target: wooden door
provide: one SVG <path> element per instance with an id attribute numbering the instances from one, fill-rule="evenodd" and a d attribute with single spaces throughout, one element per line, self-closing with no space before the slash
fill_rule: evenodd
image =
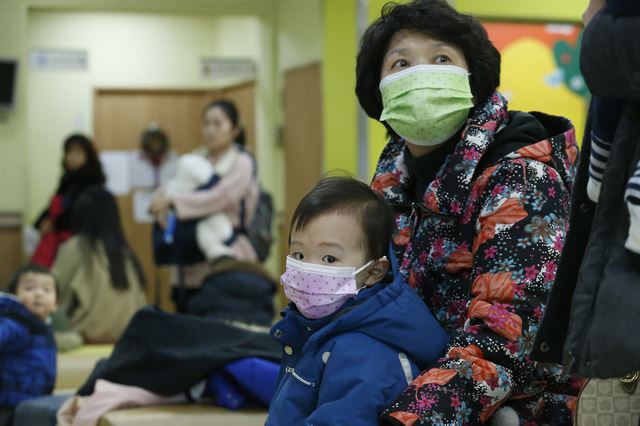
<path id="1" fill-rule="evenodd" d="M 6 290 L 10 280 L 17 269 L 23 265 L 22 234 L 22 215 L 17 212 L 0 212 L 0 290 Z"/>
<path id="2" fill-rule="evenodd" d="M 284 72 L 284 131 L 285 165 L 286 169 L 285 178 L 285 205 L 284 220 L 280 232 L 280 238 L 281 270 L 284 270 L 284 261 L 288 252 L 288 238 L 291 219 L 297 205 L 302 198 L 317 182 L 321 176 L 323 168 L 322 161 L 323 155 L 321 72 L 321 64 L 312 64 Z M 286 299 L 281 292 L 280 302 L 282 306 L 286 303 Z"/>
<path id="3" fill-rule="evenodd" d="M 99 151 L 116 150 L 138 150 L 140 137 L 151 122 L 157 123 L 161 129 L 167 133 L 172 149 L 181 154 L 189 152 L 201 145 L 201 117 L 202 109 L 213 100 L 224 97 L 235 102 L 238 108 L 247 137 L 247 146 L 251 151 L 255 146 L 255 127 L 254 82 L 217 90 L 127 90 L 97 89 L 94 94 L 94 140 Z M 173 310 L 173 304 L 170 299 L 169 272 L 167 268 L 157 268 L 153 262 L 151 239 L 151 224 L 134 222 L 133 215 L 132 195 L 117 196 L 121 219 L 127 240 L 142 263 L 147 282 L 146 294 L 148 302 L 157 303 L 164 309 Z M 158 294 L 156 288 L 161 289 Z"/>

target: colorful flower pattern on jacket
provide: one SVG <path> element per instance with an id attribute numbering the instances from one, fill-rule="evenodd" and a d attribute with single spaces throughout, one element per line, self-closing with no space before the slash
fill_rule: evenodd
<path id="1" fill-rule="evenodd" d="M 556 118 L 564 133 L 519 149 L 485 170 L 476 170 L 479 160 L 493 142 L 496 133 L 506 128 L 508 120 L 506 100 L 497 92 L 473 111 L 458 143 L 426 190 L 422 200 L 414 200 L 411 189 L 412 178 L 403 162 L 404 142 L 391 140 L 383 151 L 371 186 L 399 208 L 396 220 L 398 229 L 394 242 L 402 272 L 411 286 L 416 288 L 451 337 L 448 353 L 437 364 L 417 377 L 385 413 L 406 425 L 478 424 L 485 421 L 504 403 L 517 410 L 523 424 L 570 424 L 570 412 L 579 383 L 564 375 L 558 367 L 534 364 L 528 356 L 556 270 L 568 225 L 567 221 L 577 148 L 573 129 L 567 119 Z"/>

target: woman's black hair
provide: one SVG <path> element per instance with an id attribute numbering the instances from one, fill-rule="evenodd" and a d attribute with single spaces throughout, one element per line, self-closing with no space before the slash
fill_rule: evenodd
<path id="1" fill-rule="evenodd" d="M 365 251 L 369 259 L 377 259 L 388 254 L 389 245 L 395 229 L 395 224 L 393 212 L 383 198 L 364 183 L 349 177 L 338 176 L 324 178 L 301 200 L 294 213 L 291 224 L 289 239 L 290 244 L 292 230 L 300 231 L 316 218 L 324 214 L 336 212 L 354 216 L 357 222 L 361 224 L 361 229 L 364 239 L 363 243 Z"/>
<path id="2" fill-rule="evenodd" d="M 128 258 L 132 261 L 141 285 L 145 285 L 144 275 L 139 261 L 127 243 L 122 228 L 117 204 L 113 195 L 102 187 L 91 187 L 82 192 L 74 206 L 72 218 L 72 231 L 77 235 L 84 237 L 89 244 L 90 250 L 98 250 L 98 243 L 102 243 L 108 259 L 111 282 L 112 286 L 117 289 L 127 289 L 130 284 L 126 272 L 126 262 Z"/>
<path id="3" fill-rule="evenodd" d="M 234 127 L 238 128 L 239 130 L 238 134 L 234 140 L 234 142 L 244 147 L 246 142 L 245 139 L 246 137 L 244 129 L 240 122 L 240 116 L 235 103 L 230 100 L 226 99 L 219 99 L 210 103 L 203 109 L 202 116 L 204 117 L 209 110 L 215 107 L 221 108 L 229 119 Z"/>
<path id="4" fill-rule="evenodd" d="M 17 294 L 18 287 L 21 279 L 23 275 L 30 273 L 47 275 L 52 277 L 54 281 L 56 295 L 60 294 L 59 293 L 59 288 L 58 283 L 54 275 L 47 268 L 37 264 L 29 263 L 19 268 L 13 275 L 8 285 L 7 289 L 8 293 L 13 294 Z"/>
<path id="5" fill-rule="evenodd" d="M 484 28 L 476 18 L 458 12 L 443 0 L 416 0 L 406 4 L 388 3 L 383 7 L 380 18 L 368 28 L 362 38 L 356 64 L 356 94 L 363 109 L 372 118 L 379 120 L 383 108 L 381 95 L 379 90 L 380 76 L 384 57 L 392 36 L 400 30 L 415 30 L 437 40 L 450 43 L 462 50 L 471 74 L 469 77 L 471 90 L 477 104 L 481 103 L 495 91 L 500 82 L 500 53 L 490 41 Z M 387 123 L 382 123 L 391 131 Z"/>
<path id="6" fill-rule="evenodd" d="M 167 134 L 162 129 L 152 125 L 143 132 L 141 137 L 140 146 L 145 153 L 153 155 L 163 155 L 168 151 L 170 144 Z"/>
<path id="7" fill-rule="evenodd" d="M 64 158 L 62 164 L 64 172 L 58 188 L 57 193 L 63 193 L 72 186 L 77 185 L 101 185 L 105 183 L 106 179 L 96 150 L 89 138 L 81 134 L 73 134 L 66 138 L 63 147 L 65 155 L 72 147 L 79 147 L 85 154 L 86 160 L 85 164 L 76 170 L 68 170 L 65 163 Z"/>

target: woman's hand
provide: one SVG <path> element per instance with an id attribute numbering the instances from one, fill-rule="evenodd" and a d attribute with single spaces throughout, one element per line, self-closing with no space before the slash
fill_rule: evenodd
<path id="1" fill-rule="evenodd" d="M 172 207 L 173 202 L 172 199 L 164 195 L 157 195 L 152 201 L 149 210 L 161 227 L 165 229 L 167 222 L 167 217 Z"/>
<path id="2" fill-rule="evenodd" d="M 584 12 L 582 16 L 585 28 L 588 24 L 598 11 L 599 11 L 605 6 L 606 0 L 590 0 L 589 4 Z"/>

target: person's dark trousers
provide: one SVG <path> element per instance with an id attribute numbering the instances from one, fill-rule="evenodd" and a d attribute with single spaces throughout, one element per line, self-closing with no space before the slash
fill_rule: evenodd
<path id="1" fill-rule="evenodd" d="M 191 299 L 199 293 L 200 289 L 185 288 L 177 287 L 173 287 L 171 293 L 171 298 L 174 303 L 177 312 L 182 314 L 187 313 L 187 305 Z"/>
<path id="2" fill-rule="evenodd" d="M 152 392 L 167 396 L 179 394 L 186 391 L 221 367 L 241 358 L 254 357 L 280 362 L 281 348 L 267 332 L 239 327 L 215 318 L 199 317 L 192 315 L 177 315 L 161 311 L 156 307 L 147 306 L 136 313 L 115 346 L 109 358 L 100 362 L 85 384 L 76 393 L 85 397 L 93 393 L 96 380 L 100 378 L 119 384 L 141 387 Z"/>
<path id="3" fill-rule="evenodd" d="M 56 426 L 57 422 L 57 412 L 67 398 L 73 396 L 68 394 L 66 395 L 50 395 L 37 398 L 22 402 L 16 407 L 13 422 L 13 426 Z"/>
<path id="4" fill-rule="evenodd" d="M 11 407 L 4 407 L 0 406 L 0 426 L 9 426 L 13 425 L 12 420 L 14 409 Z"/>

